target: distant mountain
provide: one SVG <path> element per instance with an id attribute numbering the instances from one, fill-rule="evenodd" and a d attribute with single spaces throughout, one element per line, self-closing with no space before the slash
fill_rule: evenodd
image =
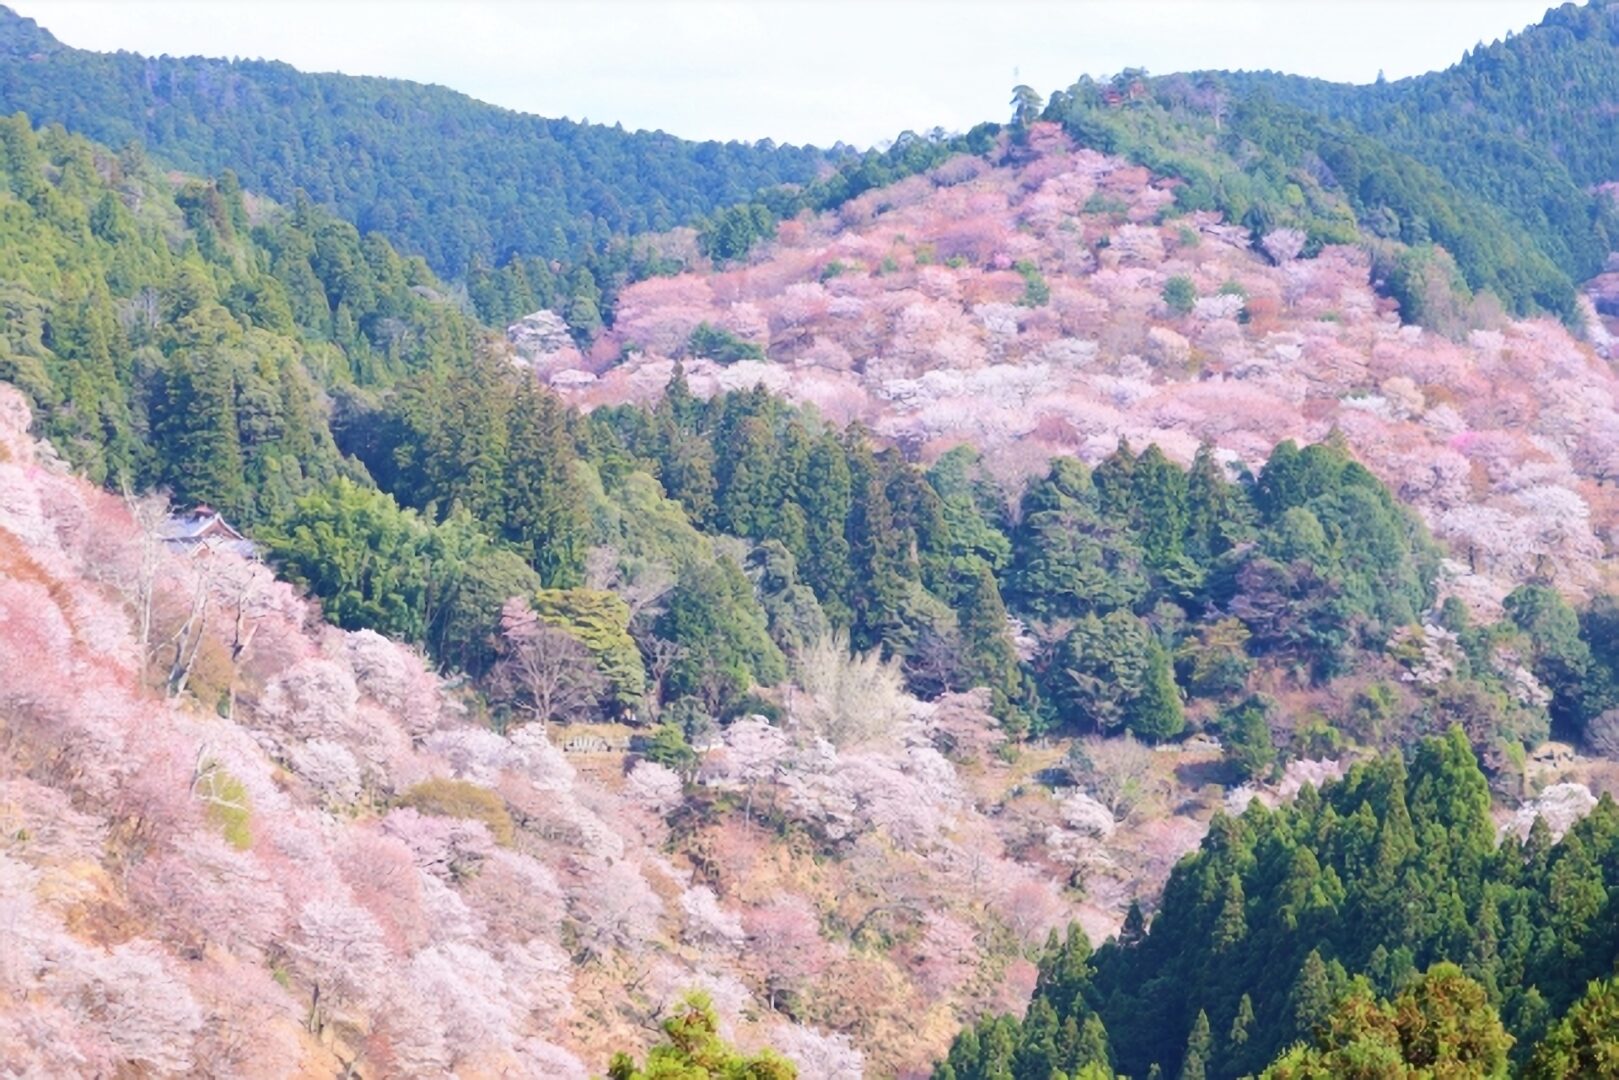
<path id="1" fill-rule="evenodd" d="M 1619 4 L 1597 0 L 1584 6 L 1566 5 L 1550 10 L 1539 24 L 1486 46 L 1481 44 L 1446 71 L 1359 87 L 1273 73 L 1216 73 L 1213 77 L 1239 94 L 1262 91 L 1276 100 L 1348 122 L 1366 134 L 1433 167 L 1457 188 L 1486 200 L 1513 216 L 1532 234 L 1538 247 L 1577 280 L 1594 276 L 1619 238 L 1611 206 L 1592 189 L 1619 178 Z"/>
<path id="2" fill-rule="evenodd" d="M 670 135 L 537 117 L 489 105 L 447 88 L 402 80 L 305 73 L 283 63 L 95 52 L 67 47 L 34 22 L 0 5 L 0 112 L 26 111 L 37 124 L 61 123 L 76 133 L 116 146 L 139 140 L 155 156 L 185 171 L 211 175 L 233 168 L 247 189 L 290 203 L 299 189 L 366 231 L 378 231 L 409 252 L 422 254 L 439 273 L 458 277 L 478 261 L 496 265 L 512 253 L 565 260 L 596 248 L 612 235 L 666 229 L 779 184 L 806 182 L 824 171 L 832 155 L 811 147 L 687 141 Z"/>

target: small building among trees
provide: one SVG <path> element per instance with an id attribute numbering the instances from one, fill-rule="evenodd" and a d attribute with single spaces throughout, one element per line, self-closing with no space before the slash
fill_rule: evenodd
<path id="1" fill-rule="evenodd" d="M 227 551 L 248 558 L 257 558 L 257 550 L 254 544 L 226 521 L 220 512 L 205 504 L 199 504 L 190 511 L 169 515 L 162 528 L 161 537 L 165 545 L 174 550 L 194 553 L 200 551 Z"/>

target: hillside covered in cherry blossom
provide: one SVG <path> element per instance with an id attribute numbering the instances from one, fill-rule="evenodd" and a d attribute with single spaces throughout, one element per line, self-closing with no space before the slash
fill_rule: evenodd
<path id="1" fill-rule="evenodd" d="M 281 64 L 88 53 L 1 8 L 0 157 L 0 1076 L 700 1080 L 1193 1080 L 1610 1075 L 1619 1056 L 1619 185 L 1609 147 L 1619 75 L 1619 0 L 1592 0 L 1430 76 L 1359 88 L 1266 73 L 1085 76 L 1049 96 L 1018 85 L 1009 118 L 858 151 L 710 143 L 507 113 L 435 86 L 303 73 Z"/>
<path id="2" fill-rule="evenodd" d="M 1004 738 L 974 693 L 918 703 L 878 670 L 849 688 L 862 710 L 885 709 L 881 725 L 831 741 L 817 734 L 828 689 L 803 693 L 796 725 L 737 719 L 705 751 L 692 785 L 667 766 L 579 741 L 570 728 L 533 724 L 492 732 L 472 696 L 432 674 L 420 654 L 369 631 L 339 631 L 263 565 L 224 551 L 174 552 L 156 538 L 157 506 L 92 489 L 28 436 L 27 405 L 9 387 L 0 394 L 0 814 L 6 840 L 0 851 L 0 1063 L 14 1075 L 370 1076 L 513 1075 L 577 1078 L 600 1073 L 611 1050 L 646 1044 L 667 1007 L 694 988 L 712 995 L 728 1036 L 784 1051 L 805 1076 L 924 1075 L 965 1016 L 1017 1007 L 1035 981 L 1028 951 L 1076 916 L 1100 936 L 1196 842 L 1219 797 L 1177 823 L 1133 813 L 1171 796 L 1170 760 L 1141 747 L 1119 758 L 1120 775 L 1147 787 L 1107 805 L 1070 787 L 1061 799 L 1022 782 L 1050 753 L 1012 770 L 993 753 Z M 1095 884 L 1082 905 L 1064 886 L 1082 872 Z"/>
<path id="3" fill-rule="evenodd" d="M 962 155 L 927 173 L 854 199 L 838 210 L 791 220 L 740 266 L 641 281 L 623 290 L 616 323 L 584 358 L 565 342 L 512 330 L 522 352 L 566 398 L 585 406 L 656 399 L 678 360 L 698 393 L 762 385 L 841 424 L 856 421 L 925 462 L 961 442 L 981 447 L 994 471 L 1013 487 L 1054 455 L 1076 455 L 1093 464 L 1125 440 L 1137 447 L 1155 443 L 1184 463 L 1207 441 L 1227 460 L 1256 470 L 1282 440 L 1318 441 L 1336 429 L 1360 459 L 1415 508 L 1450 551 L 1453 586 L 1486 610 L 1526 575 L 1542 573 L 1579 595 L 1600 585 L 1619 519 L 1611 483 L 1619 469 L 1619 379 L 1608 357 L 1608 330 L 1589 303 L 1579 334 L 1549 318 L 1518 320 L 1487 310 L 1450 336 L 1401 322 L 1393 301 L 1380 296 L 1369 256 L 1357 246 L 1327 246 L 1304 258 L 1302 234 L 1278 229 L 1260 242 L 1212 212 L 1172 213 L 1178 180 L 1071 143 L 1054 124 L 1036 124 L 1023 150 L 1003 143 L 985 157 Z M 763 356 L 715 360 L 692 347 L 694 330 L 716 326 Z"/>

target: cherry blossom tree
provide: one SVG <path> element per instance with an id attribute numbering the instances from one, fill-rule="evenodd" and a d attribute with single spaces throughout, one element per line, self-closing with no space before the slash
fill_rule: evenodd
<path id="1" fill-rule="evenodd" d="M 621 860 L 595 874 L 590 888 L 577 897 L 574 910 L 581 927 L 580 944 L 586 957 L 599 958 L 612 949 L 638 950 L 656 934 L 663 912 L 663 904 L 634 863 Z"/>
<path id="2" fill-rule="evenodd" d="M 784 1025 L 773 1030 L 770 1039 L 771 1045 L 796 1065 L 800 1076 L 828 1080 L 861 1080 L 865 1075 L 865 1057 L 852 1043 L 848 1035 L 823 1033 L 797 1025 Z"/>
<path id="3" fill-rule="evenodd" d="M 743 915 L 750 961 L 754 964 L 765 987 L 770 1007 L 775 1010 L 783 995 L 796 993 L 817 976 L 827 963 L 826 947 L 819 934 L 819 921 L 809 903 L 800 897 L 790 896 L 776 900 L 766 907 L 751 909 Z"/>
<path id="4" fill-rule="evenodd" d="M 365 910 L 346 900 L 335 899 L 315 899 L 304 906 L 295 919 L 295 932 L 287 944 L 288 953 L 311 984 L 311 1002 L 306 1026 L 312 1031 L 321 1031 L 330 1020 L 342 1017 L 351 1009 L 367 1010 L 383 992 L 386 984 L 377 974 L 388 969 L 390 959 L 378 924 Z"/>
<path id="5" fill-rule="evenodd" d="M 722 908 L 712 889 L 705 886 L 696 886 L 682 893 L 680 904 L 685 916 L 686 935 L 689 940 L 701 945 L 717 946 L 725 950 L 737 950 L 743 946 L 746 936 L 741 917 Z"/>
<path id="6" fill-rule="evenodd" d="M 684 784 L 679 775 L 667 767 L 656 762 L 640 761 L 634 765 L 627 777 L 626 792 L 633 801 L 660 818 L 666 815 L 683 801 Z"/>

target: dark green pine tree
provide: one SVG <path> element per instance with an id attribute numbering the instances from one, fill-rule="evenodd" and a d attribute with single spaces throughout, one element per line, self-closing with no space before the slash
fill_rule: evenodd
<path id="1" fill-rule="evenodd" d="M 1254 695 L 1239 703 L 1222 710 L 1218 719 L 1226 759 L 1235 769 L 1242 780 L 1252 780 L 1264 776 L 1275 762 L 1277 754 L 1270 730 L 1270 702 L 1262 696 Z"/>
<path id="2" fill-rule="evenodd" d="M 1120 946 L 1127 949 L 1137 946 L 1146 938 L 1146 923 L 1139 901 L 1132 899 L 1122 924 L 1118 940 Z"/>
<path id="3" fill-rule="evenodd" d="M 1069 1074 L 1078 1078 L 1085 1069 L 1102 1071 L 1111 1076 L 1112 1069 L 1111 1056 L 1106 1029 L 1101 1017 L 1094 1013 L 1088 1013 L 1081 1027 L 1078 1040 L 1069 1059 Z"/>
<path id="4" fill-rule="evenodd" d="M 1118 523 L 1132 523 L 1136 518 L 1136 495 L 1134 477 L 1137 459 L 1127 439 L 1121 439 L 1116 451 L 1100 462 L 1092 472 L 1091 479 L 1097 495 L 1097 509 L 1103 517 Z"/>
<path id="5" fill-rule="evenodd" d="M 1061 1022 L 1055 1009 L 1043 998 L 1037 997 L 1029 1008 L 1024 1019 L 1013 1064 L 1012 1073 L 1014 1080 L 1046 1080 L 1058 1071 L 1061 1062 L 1057 1044 L 1061 1033 Z"/>
<path id="6" fill-rule="evenodd" d="M 1619 981 L 1603 979 L 1591 982 L 1585 994 L 1534 1050 L 1524 1074 L 1525 1080 L 1561 1080 L 1572 1077 L 1600 1078 L 1608 1080 L 1619 1076 Z"/>
<path id="7" fill-rule="evenodd" d="M 1050 932 L 1041 961 L 1035 990 L 1035 994 L 1050 1001 L 1061 1015 L 1070 1015 L 1088 987 L 1094 971 L 1091 961 L 1093 953 L 1088 937 L 1078 923 L 1070 923 L 1064 937 L 1059 939 L 1055 930 Z"/>
<path id="8" fill-rule="evenodd" d="M 1133 511 L 1137 535 L 1149 566 L 1161 572 L 1174 567 L 1183 555 L 1183 538 L 1187 529 L 1188 507 L 1187 475 L 1166 457 L 1155 443 L 1137 458 L 1131 476 Z"/>
<path id="9" fill-rule="evenodd" d="M 968 653 L 968 669 L 976 683 L 988 687 L 1009 699 L 1015 700 L 1021 692 L 1022 676 L 1016 649 L 1011 639 L 1006 611 L 993 575 L 987 565 L 979 562 L 976 573 L 964 593 L 963 601 L 958 613 L 962 638 Z"/>
<path id="10" fill-rule="evenodd" d="M 1312 949 L 1302 965 L 1289 997 L 1289 1003 L 1294 1033 L 1297 1038 L 1308 1040 L 1325 1024 L 1332 1012 L 1336 995 L 1328 969 L 1318 950 Z"/>
<path id="11" fill-rule="evenodd" d="M 1179 1076 L 1181 1080 L 1206 1080 L 1207 1072 L 1213 1048 L 1210 1024 L 1206 1011 L 1200 1009 L 1188 1038 L 1186 1050 Z"/>
<path id="12" fill-rule="evenodd" d="M 1213 926 L 1212 943 L 1215 953 L 1228 953 L 1240 947 L 1248 933 L 1243 885 L 1239 874 L 1233 873 L 1227 878 L 1222 904 Z"/>
<path id="13" fill-rule="evenodd" d="M 245 502 L 243 464 L 236 412 L 236 383 L 234 366 L 225 355 L 213 351 L 177 354 L 168 364 L 162 379 L 163 388 L 154 425 L 162 466 L 162 479 L 180 503 L 207 502 L 227 512 L 237 512 Z"/>
<path id="14" fill-rule="evenodd" d="M 1125 723 L 1129 730 L 1142 739 L 1153 742 L 1172 738 L 1184 731 L 1185 723 L 1181 694 L 1174 678 L 1171 660 L 1167 651 L 1154 640 L 1149 653 L 1145 680 L 1137 696 L 1128 703 Z"/>
<path id="15" fill-rule="evenodd" d="M 526 382 L 515 392 L 507 422 L 508 448 L 500 534 L 522 551 L 547 588 L 566 588 L 582 583 L 589 528 L 584 499 L 576 472 L 575 453 L 565 408 L 553 395 Z"/>
<path id="16" fill-rule="evenodd" d="M 847 439 L 851 485 L 851 507 L 847 531 L 850 552 L 853 623 L 850 642 L 859 650 L 897 647 L 903 631 L 903 614 L 907 592 L 905 568 L 910 552 L 905 536 L 896 525 L 880 466 L 862 432 L 854 428 Z"/>
<path id="17" fill-rule="evenodd" d="M 1243 1060 L 1243 1050 L 1250 1038 L 1250 1029 L 1255 1025 L 1255 1017 L 1251 998 L 1249 994 L 1243 993 L 1227 1037 L 1228 1053 L 1234 1064 Z M 1229 1071 L 1241 1072 L 1240 1066 Z"/>
<path id="18" fill-rule="evenodd" d="M 1206 443 L 1199 448 L 1186 478 L 1186 502 L 1185 531 L 1182 543 L 1183 553 L 1197 565 L 1207 566 L 1217 557 L 1228 551 L 1249 534 L 1251 509 L 1239 488 L 1228 480 L 1210 445 Z"/>
<path id="19" fill-rule="evenodd" d="M 817 437 L 807 453 L 801 473 L 794 484 L 803 511 L 805 535 L 805 557 L 800 564 L 801 577 L 814 591 L 833 624 L 848 626 L 853 612 L 851 549 L 846 530 L 852 511 L 852 479 L 845 450 L 834 435 L 828 432 Z"/>
<path id="20" fill-rule="evenodd" d="M 753 414 L 723 430 L 716 456 L 719 528 L 727 532 L 753 540 L 775 536 L 782 504 L 778 479 L 777 447 L 767 417 Z"/>

